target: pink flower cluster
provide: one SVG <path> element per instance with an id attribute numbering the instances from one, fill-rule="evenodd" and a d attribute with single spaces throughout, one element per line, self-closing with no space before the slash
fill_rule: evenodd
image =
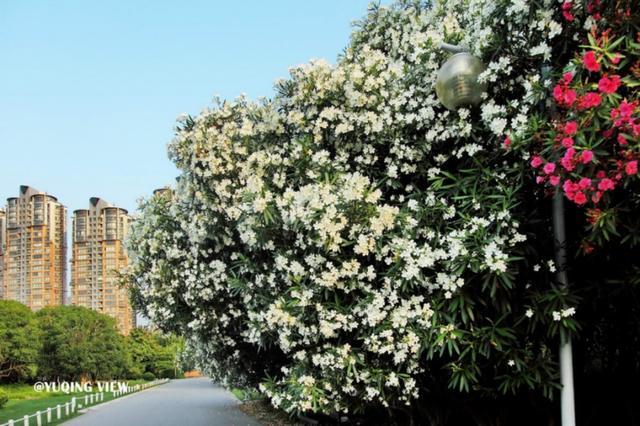
<path id="1" fill-rule="evenodd" d="M 634 112 L 638 110 L 638 101 L 629 102 L 625 99 L 620 103 L 619 107 L 610 109 L 610 117 L 613 122 L 614 127 L 619 128 L 623 131 L 627 131 L 631 133 L 634 138 L 640 136 L 640 121 L 637 116 L 634 118 Z"/>
<path id="2" fill-rule="evenodd" d="M 572 8 L 572 3 L 569 1 L 565 1 L 562 5 L 562 14 L 566 21 L 571 22 L 575 19 L 573 15 L 571 10 Z"/>
<path id="3" fill-rule="evenodd" d="M 568 178 L 563 185 L 563 190 L 567 198 L 577 204 L 582 205 L 587 202 L 587 194 L 591 194 L 591 199 L 594 204 L 597 204 L 601 199 L 604 192 L 615 189 L 615 183 L 612 179 L 605 177 L 607 175 L 602 171 L 598 174 L 600 177 L 597 186 L 591 178 L 584 177 L 575 182 Z"/>
<path id="4" fill-rule="evenodd" d="M 576 71 L 582 78 L 576 78 L 572 72 L 566 72 L 553 88 L 553 97 L 561 112 L 561 119 L 555 121 L 552 138 L 545 143 L 551 148 L 545 156 L 538 154 L 532 157 L 530 164 L 537 174 L 537 183 L 561 189 L 567 198 L 578 205 L 585 205 L 590 201 L 597 205 L 604 195 L 621 186 L 624 180 L 638 175 L 638 141 L 640 137 L 640 101 L 626 99 L 621 88 L 625 86 L 617 67 L 621 55 L 600 48 L 586 50 L 576 62 Z M 561 9 L 566 20 L 573 21 L 572 2 L 563 2 Z M 608 30 L 597 41 L 602 46 L 608 43 Z M 594 117 L 609 117 L 604 121 L 594 121 Z M 595 2 L 590 2 L 589 7 L 594 8 Z M 632 140 L 634 149 L 629 145 Z"/>
<path id="5" fill-rule="evenodd" d="M 546 160 L 541 155 L 534 155 L 531 160 L 530 166 L 539 171 L 536 181 L 540 184 L 548 183 L 554 187 L 561 186 L 568 199 L 579 205 L 585 204 L 590 199 L 595 205 L 599 202 L 605 192 L 614 190 L 626 176 L 634 176 L 638 174 L 638 160 L 630 153 L 622 153 L 623 158 L 613 162 L 616 167 L 605 169 L 609 161 L 597 159 L 592 150 L 585 148 L 576 148 L 574 138 L 579 131 L 576 121 L 571 120 L 565 123 L 558 132 L 555 139 L 561 143 L 555 143 L 553 153 L 561 155 L 558 162 Z M 613 113 L 623 121 L 632 119 L 625 113 Z M 595 172 L 593 177 L 588 176 Z"/>
<path id="6" fill-rule="evenodd" d="M 599 80 L 598 85 L 598 89 L 603 93 L 608 94 L 612 94 L 617 91 L 621 84 L 621 78 L 617 75 L 607 76 L 605 75 Z"/>
<path id="7" fill-rule="evenodd" d="M 598 63 L 598 59 L 595 52 L 591 50 L 586 52 L 583 56 L 583 63 L 586 70 L 593 72 L 599 72 L 600 70 L 600 64 Z"/>
<path id="8" fill-rule="evenodd" d="M 554 87 L 553 92 L 553 96 L 557 104 L 561 106 L 569 108 L 573 106 L 577 99 L 577 92 L 569 87 L 573 79 L 573 73 L 565 73 L 562 80 Z"/>

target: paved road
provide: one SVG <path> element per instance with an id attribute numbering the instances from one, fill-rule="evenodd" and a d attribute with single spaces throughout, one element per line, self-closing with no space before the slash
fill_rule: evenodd
<path id="1" fill-rule="evenodd" d="M 209 378 L 194 378 L 172 381 L 168 383 L 93 407 L 83 414 L 65 423 L 64 426 L 113 426 L 142 425 L 167 426 L 171 425 L 190 426 L 260 426 L 259 422 L 240 411 L 238 407 L 239 401 L 231 394 L 222 388 L 213 384 Z"/>

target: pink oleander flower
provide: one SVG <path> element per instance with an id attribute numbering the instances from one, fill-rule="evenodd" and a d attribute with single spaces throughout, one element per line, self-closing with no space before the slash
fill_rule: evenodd
<path id="1" fill-rule="evenodd" d="M 611 94 L 616 92 L 619 87 L 621 83 L 621 78 L 617 75 L 609 76 L 604 76 L 599 80 L 598 87 L 600 91 L 607 94 Z"/>
<path id="2" fill-rule="evenodd" d="M 555 170 L 556 169 L 556 165 L 553 163 L 547 163 L 543 168 L 544 173 L 548 175 L 552 174 Z"/>
<path id="3" fill-rule="evenodd" d="M 563 190 L 566 196 L 569 200 L 573 201 L 575 194 L 579 189 L 578 185 L 574 183 L 569 179 L 564 182 L 563 186 Z"/>
<path id="4" fill-rule="evenodd" d="M 581 178 L 578 183 L 579 188 L 582 190 L 584 190 L 590 188 L 592 180 L 588 178 Z"/>
<path id="5" fill-rule="evenodd" d="M 577 94 L 575 90 L 569 88 L 561 84 L 557 84 L 553 90 L 553 94 L 554 98 L 559 105 L 570 107 L 574 104 L 577 98 Z"/>
<path id="6" fill-rule="evenodd" d="M 561 143 L 564 148 L 570 148 L 573 146 L 574 142 L 573 138 L 569 137 L 564 137 L 566 138 L 563 138 Z"/>
<path id="7" fill-rule="evenodd" d="M 574 16 L 571 12 L 572 5 L 570 1 L 565 1 L 562 5 L 562 14 L 566 21 L 571 22 L 574 20 Z"/>
<path id="8" fill-rule="evenodd" d="M 576 204 L 581 205 L 585 204 L 587 200 L 587 199 L 584 193 L 580 191 L 579 191 L 575 193 L 573 200 Z"/>
<path id="9" fill-rule="evenodd" d="M 638 173 L 638 161 L 634 160 L 635 161 L 629 161 L 625 166 L 625 172 L 630 176 L 634 175 Z"/>
<path id="10" fill-rule="evenodd" d="M 541 166 L 544 162 L 544 160 L 539 156 L 534 156 L 531 161 L 531 165 L 533 168 L 537 168 Z"/>
<path id="11" fill-rule="evenodd" d="M 570 121 L 565 124 L 564 128 L 564 132 L 568 135 L 573 135 L 577 132 L 578 128 L 578 125 L 576 121 Z"/>
<path id="12" fill-rule="evenodd" d="M 575 167 L 574 162 L 574 157 L 576 152 L 574 148 L 568 148 L 563 157 L 561 160 L 561 164 L 565 170 L 569 171 L 573 171 Z"/>
<path id="13" fill-rule="evenodd" d="M 583 64 L 585 68 L 589 71 L 594 72 L 599 72 L 600 70 L 600 64 L 599 64 L 596 56 L 594 51 L 587 51 L 583 56 Z"/>
<path id="14" fill-rule="evenodd" d="M 601 191 L 612 190 L 615 188 L 615 184 L 612 179 L 607 178 L 603 178 L 598 185 L 598 189 Z"/>
<path id="15" fill-rule="evenodd" d="M 556 175 L 552 176 L 549 179 L 550 184 L 554 186 L 558 186 L 560 182 L 560 177 Z"/>
<path id="16" fill-rule="evenodd" d="M 638 124 L 634 122 L 633 114 L 636 108 L 637 102 L 628 103 L 626 99 L 620 103 L 619 108 L 612 108 L 610 112 L 610 117 L 614 122 L 614 126 L 619 127 L 625 124 L 630 124 L 633 128 Z M 633 129 L 634 133 L 635 135 L 635 129 Z"/>
<path id="17" fill-rule="evenodd" d="M 577 98 L 577 94 L 575 90 L 571 89 L 567 89 L 564 93 L 563 99 L 564 103 L 568 106 L 570 106 L 574 104 Z"/>
<path id="18" fill-rule="evenodd" d="M 622 134 L 618 134 L 617 137 L 617 141 L 619 145 L 624 146 L 628 145 L 628 141 L 626 139 Z"/>
<path id="19" fill-rule="evenodd" d="M 581 161 L 583 164 L 587 164 L 592 161 L 593 157 L 593 152 L 589 150 L 586 150 L 581 153 Z"/>
<path id="20" fill-rule="evenodd" d="M 626 119 L 630 119 L 636 107 L 635 102 L 631 103 L 629 103 L 625 98 L 620 104 L 618 109 L 621 117 Z"/>
<path id="21" fill-rule="evenodd" d="M 573 187 L 574 183 L 569 179 L 568 179 L 564 182 L 563 186 L 563 190 L 566 192 L 570 192 L 573 191 Z"/>
<path id="22" fill-rule="evenodd" d="M 565 84 L 570 84 L 572 81 L 574 77 L 574 74 L 571 72 L 567 72 L 563 74 L 563 80 Z"/>
<path id="23" fill-rule="evenodd" d="M 562 101 L 564 90 L 564 88 L 560 85 L 556 85 L 553 89 L 553 96 L 557 103 L 561 103 Z"/>
<path id="24" fill-rule="evenodd" d="M 580 98 L 579 103 L 579 108 L 584 109 L 591 108 L 599 106 L 601 102 L 601 97 L 599 93 L 593 92 L 588 92 Z"/>
<path id="25" fill-rule="evenodd" d="M 503 143 L 503 147 L 506 149 L 508 149 L 511 145 L 511 140 L 509 136 L 506 136 Z"/>

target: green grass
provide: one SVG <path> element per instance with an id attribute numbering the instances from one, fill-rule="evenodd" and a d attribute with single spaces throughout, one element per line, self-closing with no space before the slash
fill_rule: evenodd
<path id="1" fill-rule="evenodd" d="M 24 415 L 32 415 L 39 410 L 43 412 L 49 407 L 54 407 L 58 404 L 64 405 L 65 403 L 70 402 L 72 397 L 81 397 L 89 393 L 81 392 L 72 393 L 54 392 L 36 392 L 31 384 L 8 384 L 6 385 L 0 385 L 0 389 L 4 390 L 8 394 L 9 400 L 3 408 L 0 408 L 0 424 L 3 424 L 12 419 L 15 420 L 21 419 Z M 64 406 L 62 410 L 63 417 L 61 422 L 53 422 L 49 424 L 58 424 L 78 415 L 74 413 L 68 416 L 64 416 Z M 114 399 L 112 392 L 104 392 L 104 402 Z M 147 383 L 143 380 L 131 380 L 126 382 L 131 386 L 138 384 Z M 84 405 L 84 401 L 78 398 L 78 403 Z M 31 419 L 30 423 L 35 424 L 35 419 Z M 56 418 L 55 411 L 52 414 L 52 418 Z M 99 392 L 95 388 L 93 393 Z M 43 415 L 43 424 L 46 423 Z"/>
<path id="2" fill-rule="evenodd" d="M 259 390 L 253 389 L 243 388 L 233 388 L 229 390 L 242 402 L 255 400 L 264 398 L 264 396 L 260 394 Z"/>
<path id="3" fill-rule="evenodd" d="M 38 410 L 42 411 L 49 407 L 54 407 L 58 404 L 63 404 L 70 401 L 72 397 L 84 396 L 85 392 L 64 394 L 63 392 L 37 392 L 33 390 L 33 386 L 25 384 L 17 385 L 4 385 L 0 386 L 9 396 L 9 400 L 5 406 L 0 411 L 0 424 L 6 423 L 10 419 L 16 420 L 21 418 L 25 415 L 29 415 L 34 414 Z M 105 393 L 105 400 L 107 395 Z"/>

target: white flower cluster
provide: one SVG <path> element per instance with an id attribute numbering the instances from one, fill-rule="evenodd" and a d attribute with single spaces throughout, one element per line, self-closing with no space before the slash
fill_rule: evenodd
<path id="1" fill-rule="evenodd" d="M 353 35 L 352 42 L 336 66 L 318 60 L 292 69 L 290 79 L 278 82 L 276 99 L 253 104 L 245 99 L 221 103 L 193 118 L 184 118 L 168 151 L 182 172 L 177 187 L 146 202 L 130 241 L 135 287 L 152 321 L 166 328 L 176 327 L 198 337 L 208 373 L 223 381 L 273 377 L 261 387 L 275 405 L 295 411 L 347 412 L 354 398 L 382 404 L 407 404 L 418 396 L 418 376 L 426 369 L 424 351 L 459 338 L 458 325 L 447 320 L 450 305 L 463 290 L 479 291 L 479 283 L 468 284 L 469 276 L 501 276 L 510 270 L 514 251 L 526 239 L 507 210 L 515 184 L 498 172 L 470 178 L 494 182 L 479 189 L 483 202 L 459 191 L 474 189 L 464 184 L 456 194 L 446 188 L 450 172 L 499 152 L 505 134 L 520 132 L 535 101 L 531 84 L 540 79 L 533 55 L 543 55 L 560 27 L 544 9 L 554 2 L 545 0 L 537 13 L 526 1 L 455 0 L 434 2 L 432 8 L 407 2 L 373 11 Z M 482 78 L 492 83 L 480 111 L 464 109 L 454 113 L 444 110 L 433 93 L 437 70 L 448 55 L 436 47 L 443 41 L 460 43 L 484 58 L 493 58 Z M 492 51 L 508 42 L 502 57 Z"/>

